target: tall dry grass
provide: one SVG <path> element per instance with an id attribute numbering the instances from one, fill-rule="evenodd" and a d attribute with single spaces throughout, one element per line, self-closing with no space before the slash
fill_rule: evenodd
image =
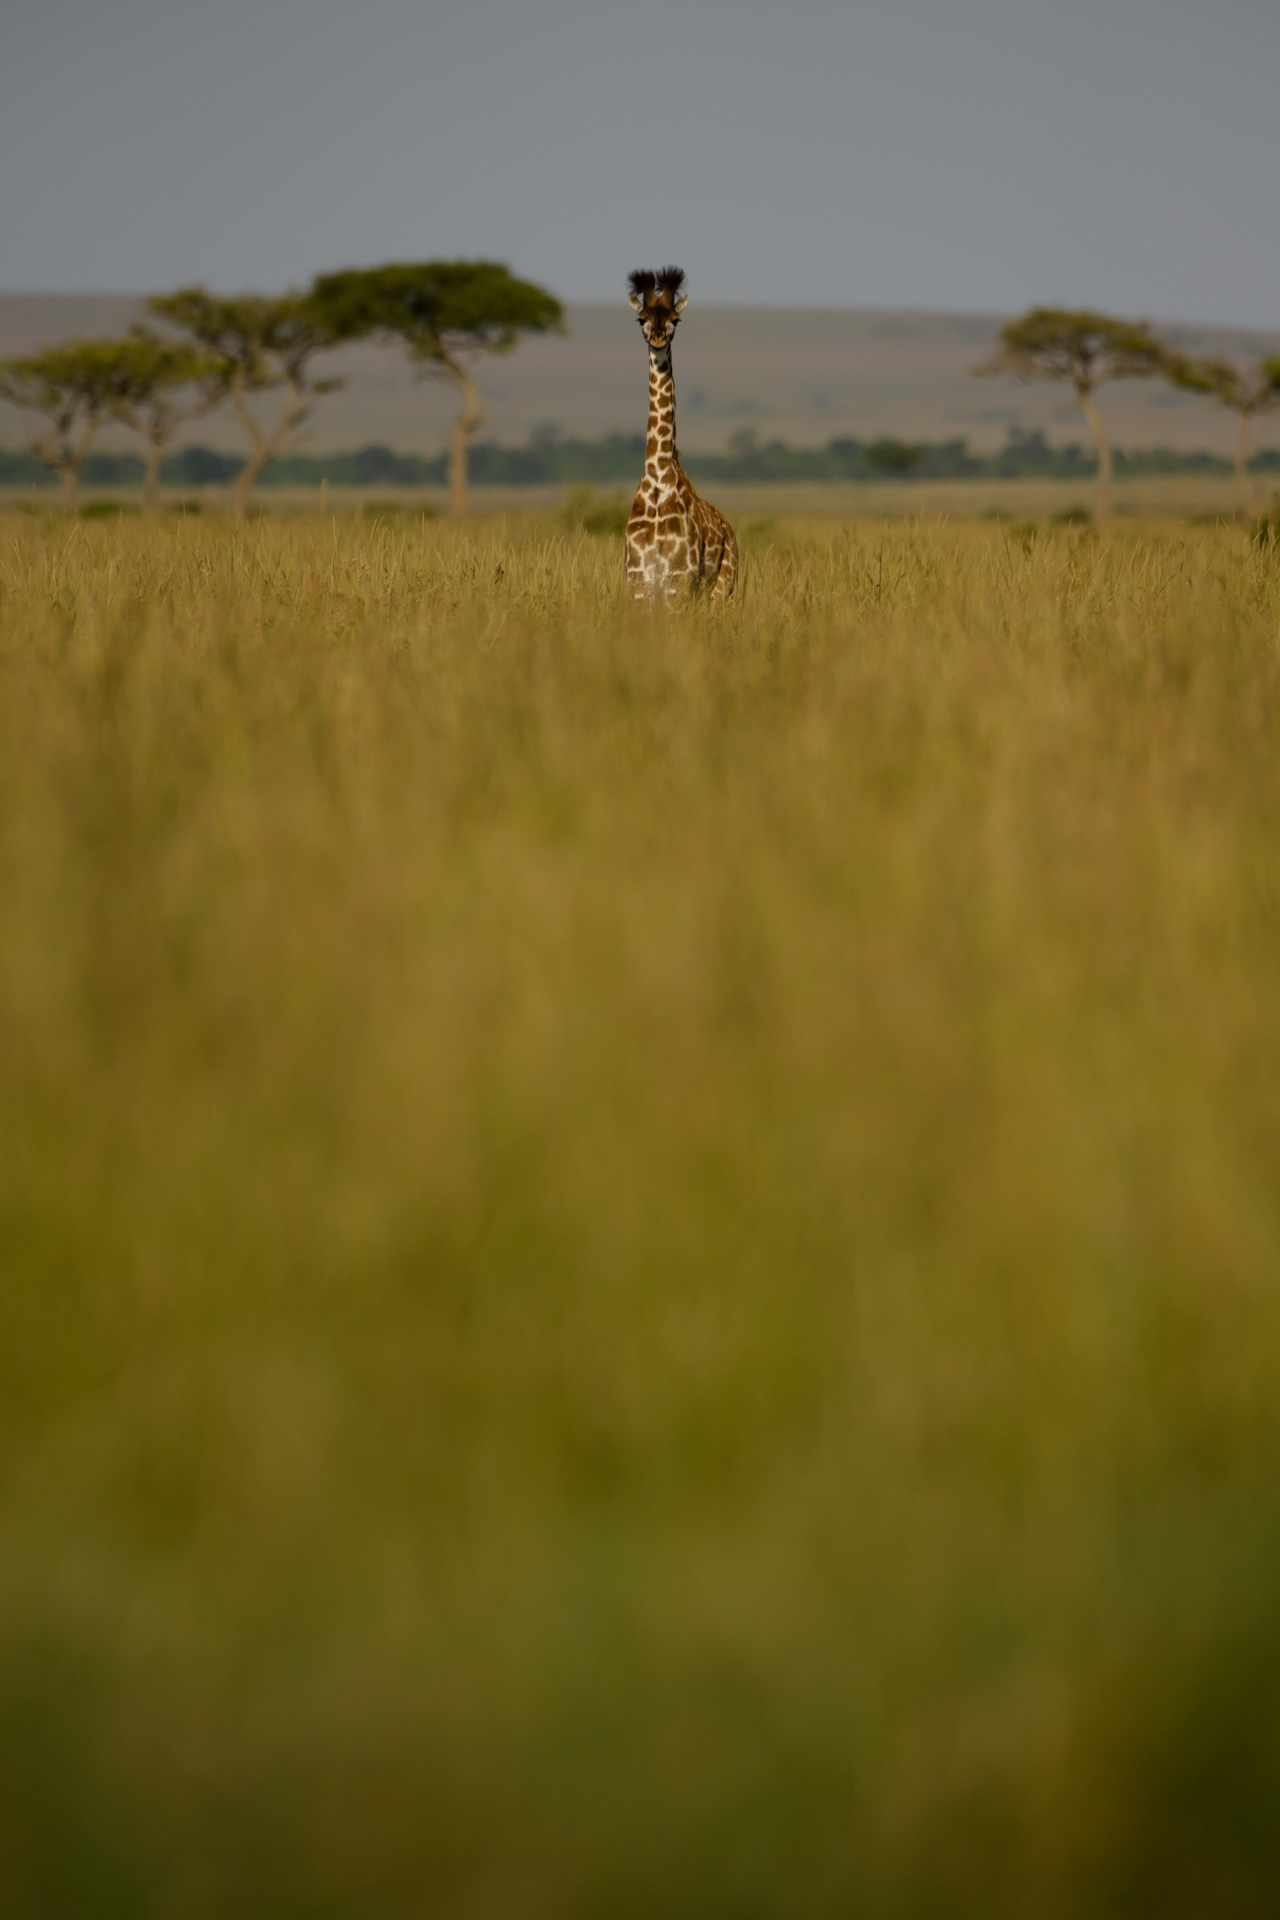
<path id="1" fill-rule="evenodd" d="M 533 523 L 467 532 L 409 521 L 67 526 L 9 516 L 0 532 L 0 1869 L 14 1914 L 167 1916 L 909 1916 L 993 1920 L 1270 1915 L 1280 1868 L 1280 568 L 1232 530 L 1011 538 L 997 529 L 792 527 L 747 538 L 747 597 L 730 618 L 639 616 L 626 604 L 616 546 Z"/>

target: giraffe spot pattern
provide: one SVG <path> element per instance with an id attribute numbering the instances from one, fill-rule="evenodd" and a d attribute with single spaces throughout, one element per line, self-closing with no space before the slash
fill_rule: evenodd
<path id="1" fill-rule="evenodd" d="M 675 399 L 669 343 L 650 347 L 649 408 L 644 475 L 635 497 L 624 536 L 628 580 L 635 599 L 672 598 L 709 584 L 713 600 L 727 601 L 735 590 L 739 552 L 733 529 L 716 508 L 699 497 L 680 465 L 675 442 Z M 680 315 L 666 304 L 665 323 L 673 329 Z M 636 307 L 644 324 L 650 310 Z"/>

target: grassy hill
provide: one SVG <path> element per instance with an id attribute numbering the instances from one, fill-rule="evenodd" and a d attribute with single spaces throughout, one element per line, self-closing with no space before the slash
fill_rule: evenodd
<path id="1" fill-rule="evenodd" d="M 722 452 L 732 434 L 746 429 L 799 446 L 820 446 L 842 435 L 940 441 L 964 436 L 979 450 L 998 447 L 1010 427 L 1045 430 L 1056 440 L 1084 438 L 1074 402 L 1059 390 L 972 379 L 971 369 L 990 351 L 999 316 L 828 310 L 734 309 L 698 305 L 696 289 L 677 347 L 681 447 L 688 451 Z M 488 406 L 484 435 L 503 442 L 522 441 L 541 426 L 586 439 L 642 427 L 646 405 L 645 356 L 631 316 L 621 296 L 616 305 L 571 305 L 566 337 L 527 341 L 511 357 L 480 363 Z M 398 351 L 365 345 L 333 355 L 330 369 L 347 383 L 320 406 L 308 444 L 311 451 L 345 450 L 376 442 L 404 451 L 439 452 L 454 405 L 450 389 L 415 379 Z M 1118 445 L 1209 449 L 1229 454 L 1233 427 L 1219 409 L 1150 381 L 1107 390 L 1102 401 Z M 0 295 L 0 357 L 61 338 L 122 330 L 142 314 L 142 301 L 123 297 Z M 1164 330 L 1198 352 L 1276 352 L 1280 338 L 1171 325 Z M 215 448 L 234 449 L 240 440 L 229 416 L 199 422 L 188 437 Z M 22 418 L 0 405 L 0 445 L 18 444 Z"/>

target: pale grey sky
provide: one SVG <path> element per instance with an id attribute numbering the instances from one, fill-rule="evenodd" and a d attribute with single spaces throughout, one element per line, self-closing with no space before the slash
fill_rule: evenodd
<path id="1" fill-rule="evenodd" d="M 1275 327 L 1280 323 L 1280 248 L 1276 243 L 1280 149 L 1280 0 L 646 0 L 622 6 L 560 0 L 7 0 L 0 50 L 0 289 L 159 290 L 198 278 L 224 290 L 298 284 L 318 269 L 427 255 L 495 257 L 571 299 L 617 299 L 628 267 L 677 259 L 701 300 L 1010 311 L 1036 300 L 1098 305 L 1133 315 Z"/>

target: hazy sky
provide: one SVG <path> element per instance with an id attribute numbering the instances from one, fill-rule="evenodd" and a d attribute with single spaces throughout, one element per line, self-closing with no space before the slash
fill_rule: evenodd
<path id="1" fill-rule="evenodd" d="M 1280 326 L 1280 0 L 632 0 L 205 0 L 6 0 L 0 43 L 0 287 L 9 290 L 158 290 L 198 278 L 222 289 L 284 287 L 327 267 L 433 255 L 494 256 L 570 299 L 614 299 L 630 266 L 678 260 L 698 297 L 715 301 L 1011 310 L 1037 299 L 1096 305 L 1150 317 Z"/>

